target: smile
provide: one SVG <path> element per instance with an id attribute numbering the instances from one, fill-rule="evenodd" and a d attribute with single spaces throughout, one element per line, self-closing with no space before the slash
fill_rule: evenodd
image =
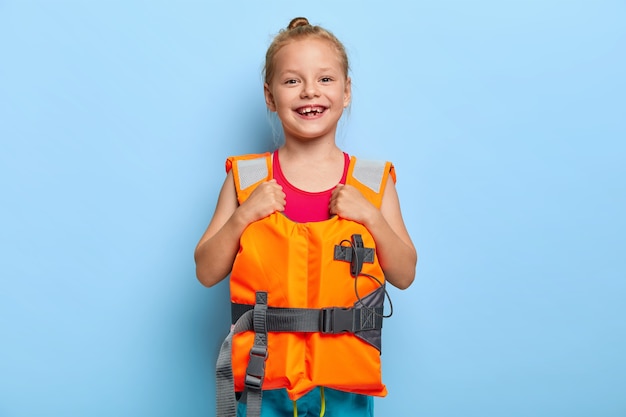
<path id="1" fill-rule="evenodd" d="M 296 110 L 297 113 L 303 116 L 316 116 L 322 114 L 325 110 L 326 112 L 326 107 L 320 106 L 304 106 L 306 107 L 301 107 L 297 109 Z"/>

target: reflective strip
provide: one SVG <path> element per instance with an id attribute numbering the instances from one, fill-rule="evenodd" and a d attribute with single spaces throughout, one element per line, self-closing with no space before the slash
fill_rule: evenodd
<path id="1" fill-rule="evenodd" d="M 241 190 L 245 189 L 268 177 L 269 174 L 267 166 L 266 157 L 262 157 L 253 159 L 236 161 L 239 175 L 239 182 Z"/>
<path id="2" fill-rule="evenodd" d="M 381 161 L 356 159 L 353 171 L 353 177 L 364 185 L 371 189 L 373 191 L 377 193 L 381 192 L 381 184 L 385 173 L 386 161 Z"/>

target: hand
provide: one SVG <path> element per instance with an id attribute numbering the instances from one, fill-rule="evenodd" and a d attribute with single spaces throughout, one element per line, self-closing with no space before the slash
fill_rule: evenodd
<path id="1" fill-rule="evenodd" d="M 281 186 L 277 184 L 276 180 L 273 179 L 259 185 L 241 205 L 238 209 L 248 224 L 266 217 L 277 211 L 281 212 L 285 210 L 286 198 Z"/>
<path id="2" fill-rule="evenodd" d="M 332 192 L 329 207 L 330 214 L 337 215 L 342 218 L 358 222 L 365 225 L 378 211 L 375 206 L 370 203 L 361 193 L 358 189 L 350 185 L 339 184 Z"/>

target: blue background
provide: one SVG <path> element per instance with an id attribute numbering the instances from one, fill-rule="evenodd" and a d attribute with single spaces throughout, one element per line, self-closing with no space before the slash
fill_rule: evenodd
<path id="1" fill-rule="evenodd" d="M 626 5 L 623 1 L 461 1 L 307 2 L 23 1 L 0 0 L 0 416 L 204 416 L 214 414 L 214 358 L 228 327 L 227 283 L 206 290 L 194 278 L 193 249 L 210 219 L 223 178 L 225 156 L 270 149 L 276 125 L 265 111 L 260 72 L 271 37 L 298 14 L 332 29 L 345 44 L 352 60 L 353 104 L 336 141 L 343 149 L 360 156 L 394 161 L 405 220 L 420 255 L 415 283 L 407 291 L 391 290 L 396 315 L 385 322 L 383 358 L 389 397 L 375 402 L 378 416 L 626 416 L 626 274 L 625 259 Z"/>

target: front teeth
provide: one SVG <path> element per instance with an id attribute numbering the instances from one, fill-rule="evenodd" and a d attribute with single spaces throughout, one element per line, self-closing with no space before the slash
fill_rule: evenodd
<path id="1" fill-rule="evenodd" d="M 320 108 L 307 107 L 300 110 L 299 113 L 303 115 L 308 115 L 312 113 L 317 114 L 322 112 L 322 109 Z"/>

